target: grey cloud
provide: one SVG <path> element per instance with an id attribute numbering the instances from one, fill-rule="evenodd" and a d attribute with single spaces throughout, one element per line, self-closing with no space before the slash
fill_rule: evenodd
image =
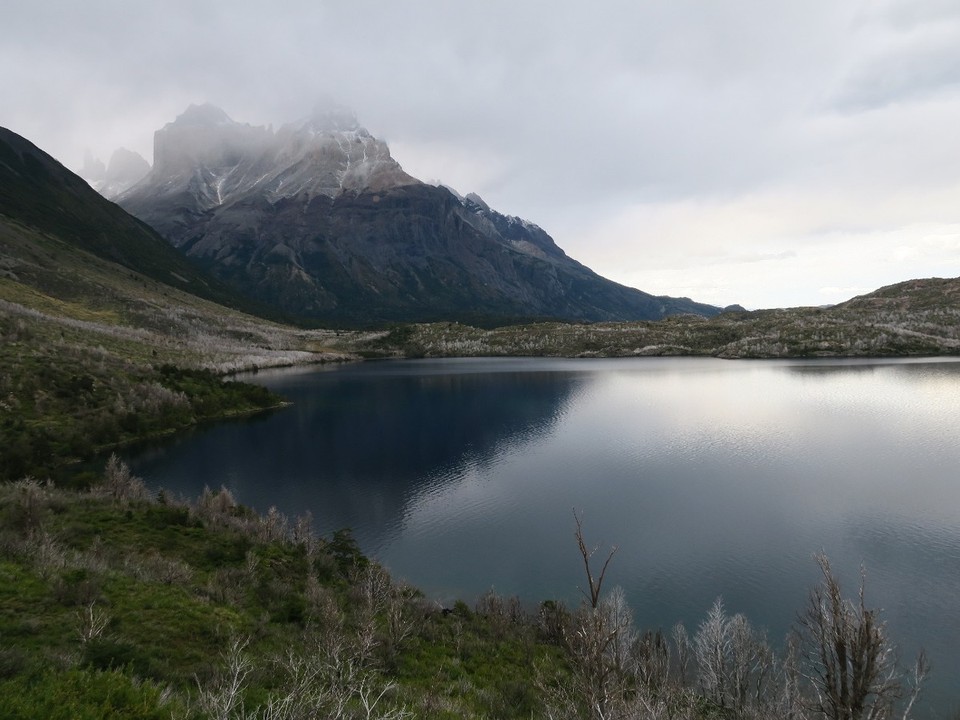
<path id="1" fill-rule="evenodd" d="M 932 98 L 944 94 L 955 94 L 960 87 L 960 30 L 956 36 L 936 47 L 924 46 L 899 49 L 857 68 L 844 85 L 834 103 L 836 108 L 845 112 L 858 112 L 876 109 L 895 103 Z"/>
<path id="2" fill-rule="evenodd" d="M 885 7 L 882 2 L 872 9 L 872 15 L 878 22 L 884 22 L 901 31 L 912 31 L 924 26 L 941 25 L 946 22 L 960 22 L 960 6 L 953 0 L 891 0 Z"/>
<path id="3" fill-rule="evenodd" d="M 859 112 L 879 109 L 893 104 L 926 100 L 940 96 L 954 94 L 960 84 L 960 6 L 952 0 L 889 0 L 885 2 L 866 5 L 851 27 L 851 50 L 848 65 L 830 102 L 832 107 L 843 112 Z"/>
<path id="4" fill-rule="evenodd" d="M 3 7 L 4 41 L 0 46 L 0 124 L 20 132 L 73 167 L 79 167 L 88 146 L 105 161 L 115 147 L 125 146 L 150 156 L 152 133 L 193 103 L 212 102 L 242 123 L 279 125 L 306 115 L 322 96 L 351 107 L 371 132 L 416 157 L 446 146 L 461 160 L 457 191 L 476 191 L 496 208 L 534 220 L 565 244 L 565 235 L 599 223 L 590 213 L 615 214 L 630 204 L 684 201 L 714 203 L 775 189 L 845 196 L 866 184 L 897 194 L 897 184 L 927 182 L 943 189 L 959 181 L 960 143 L 942 130 L 952 122 L 944 113 L 901 117 L 887 109 L 931 97 L 951 98 L 960 79 L 956 0 L 895 0 L 858 6 L 826 0 L 773 3 L 766 0 L 635 2 L 626 0 L 453 3 L 443 0 L 412 0 L 408 2 L 288 0 L 284 3 L 171 0 L 162 3 L 56 0 L 14 0 Z M 451 180 L 427 168 L 418 172 L 427 179 Z M 643 253 L 632 247 L 623 254 L 642 258 Z"/>

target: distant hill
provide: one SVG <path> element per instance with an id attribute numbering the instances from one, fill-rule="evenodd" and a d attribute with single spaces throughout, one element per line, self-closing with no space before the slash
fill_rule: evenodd
<path id="1" fill-rule="evenodd" d="M 533 324 L 487 330 L 449 323 L 404 326 L 370 344 L 382 353 L 410 356 L 485 356 L 510 355 L 611 357 L 616 356 L 693 355 L 738 358 L 857 357 L 960 355 L 960 278 L 911 280 L 886 287 L 828 308 L 805 307 L 752 311 L 735 310 L 709 319 L 686 315 L 655 322 L 600 323 L 589 325 L 548 323 Z"/>
<path id="2" fill-rule="evenodd" d="M 195 105 L 155 134 L 154 166 L 145 179 L 117 198 L 120 205 L 156 229 L 202 267 L 249 296 L 282 309 L 286 313 L 325 322 L 369 325 L 392 321 L 460 320 L 482 324 L 501 324 L 522 319 L 546 318 L 579 321 L 656 319 L 676 314 L 717 315 L 721 309 L 684 298 L 656 296 L 606 280 L 565 254 L 547 233 L 532 223 L 494 211 L 476 195 L 461 197 L 445 188 L 423 183 L 408 175 L 392 157 L 386 144 L 369 134 L 349 111 L 334 108 L 275 131 L 234 122 L 219 108 Z"/>

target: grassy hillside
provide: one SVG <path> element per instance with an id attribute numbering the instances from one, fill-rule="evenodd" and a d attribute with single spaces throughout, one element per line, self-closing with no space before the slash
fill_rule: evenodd
<path id="1" fill-rule="evenodd" d="M 157 234 L 93 191 L 85 182 L 23 138 L 0 127 L 0 479 L 18 479 L 30 474 L 41 478 L 73 461 L 88 459 L 108 446 L 145 436 L 177 430 L 200 421 L 279 406 L 281 399 L 255 386 L 221 381 L 224 373 L 261 367 L 349 358 L 337 346 L 351 338 L 330 332 L 302 332 L 229 309 L 250 305 L 201 273 Z"/>
<path id="2" fill-rule="evenodd" d="M 222 373 L 272 366 L 343 359 L 354 357 L 338 349 L 351 341 L 352 336 L 320 331 L 302 331 L 263 321 L 198 298 L 79 249 L 69 242 L 0 215 L 0 478 L 9 480 L 31 475 L 42 478 L 65 463 L 88 458 L 104 447 L 147 435 L 173 431 L 203 420 L 279 406 L 281 399 L 256 386 L 222 381 Z"/>
<path id="3" fill-rule="evenodd" d="M 562 669 L 562 657 L 521 611 L 476 614 L 464 605 L 446 613 L 363 557 L 345 531 L 323 541 L 312 536 L 307 517 L 291 523 L 274 512 L 261 518 L 236 505 L 227 492 L 209 493 L 192 503 L 149 493 L 116 461 L 90 491 L 77 493 L 30 481 L 0 486 L 0 714 L 5 718 L 72 718 L 247 717 L 296 686 L 300 702 L 310 702 L 321 717 L 367 717 L 363 703 L 376 706 L 370 717 L 492 717 L 527 717 L 534 709 L 534 666 Z"/>
<path id="4" fill-rule="evenodd" d="M 61 238 L 74 247 L 165 284 L 224 305 L 262 314 L 265 310 L 236 294 L 221 283 L 199 271 L 152 229 L 102 197 L 83 180 L 25 139 L 4 128 L 0 128 L 0 215 L 52 237 Z"/>
<path id="5" fill-rule="evenodd" d="M 261 517 L 236 504 L 228 491 L 206 492 L 193 503 L 148 490 L 114 458 L 94 485 L 79 493 L 28 480 L 0 485 L 0 716 L 11 719 L 80 718 L 298 719 L 503 718 L 693 720 L 852 717 L 851 705 L 869 713 L 861 717 L 888 718 L 910 703 L 927 669 L 921 656 L 912 675 L 895 662 L 895 650 L 876 611 L 844 598 L 825 558 L 820 558 L 824 581 L 812 592 L 787 651 L 781 654 L 743 616 L 729 616 L 719 599 L 693 633 L 680 626 L 667 633 L 637 630 L 621 591 L 603 588 L 608 566 L 590 552 L 577 523 L 576 537 L 587 568 L 584 603 L 574 610 L 548 600 L 533 607 L 489 593 L 476 602 L 443 609 L 363 556 L 345 530 L 323 540 L 312 534 L 308 516 L 290 521 L 273 510 Z M 845 669 L 842 714 L 822 712 L 824 685 L 815 679 L 819 671 L 836 677 L 838 659 Z"/>

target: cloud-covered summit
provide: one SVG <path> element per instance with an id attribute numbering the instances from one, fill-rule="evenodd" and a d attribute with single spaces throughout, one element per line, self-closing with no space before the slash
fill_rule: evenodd
<path id="1" fill-rule="evenodd" d="M 221 109 L 209 103 L 190 106 L 174 120 L 156 131 L 154 139 L 154 166 L 145 179 L 120 197 L 127 204 L 137 207 L 141 200 L 152 196 L 178 198 L 186 194 L 197 204 L 192 210 L 203 211 L 232 202 L 245 195 L 254 194 L 273 201 L 302 195 L 334 197 L 345 190 L 382 189 L 415 182 L 390 155 L 389 147 L 360 126 L 353 112 L 343 108 L 325 109 L 277 129 L 237 122 Z"/>

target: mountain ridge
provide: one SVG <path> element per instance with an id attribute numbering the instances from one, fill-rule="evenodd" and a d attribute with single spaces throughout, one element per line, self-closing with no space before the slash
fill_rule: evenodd
<path id="1" fill-rule="evenodd" d="M 547 233 L 533 223 L 496 212 L 476 195 L 463 196 L 413 178 L 393 159 L 386 144 L 365 130 L 348 109 L 330 108 L 274 131 L 235 122 L 222 110 L 209 105 L 192 107 L 155 134 L 155 166 L 142 181 L 116 199 L 120 205 L 153 227 L 205 269 L 247 295 L 280 308 L 286 314 L 334 324 L 376 324 L 413 321 L 456 320 L 492 325 L 526 318 L 582 321 L 656 319 L 675 314 L 717 315 L 720 308 L 686 299 L 656 296 L 609 281 L 565 254 Z"/>

